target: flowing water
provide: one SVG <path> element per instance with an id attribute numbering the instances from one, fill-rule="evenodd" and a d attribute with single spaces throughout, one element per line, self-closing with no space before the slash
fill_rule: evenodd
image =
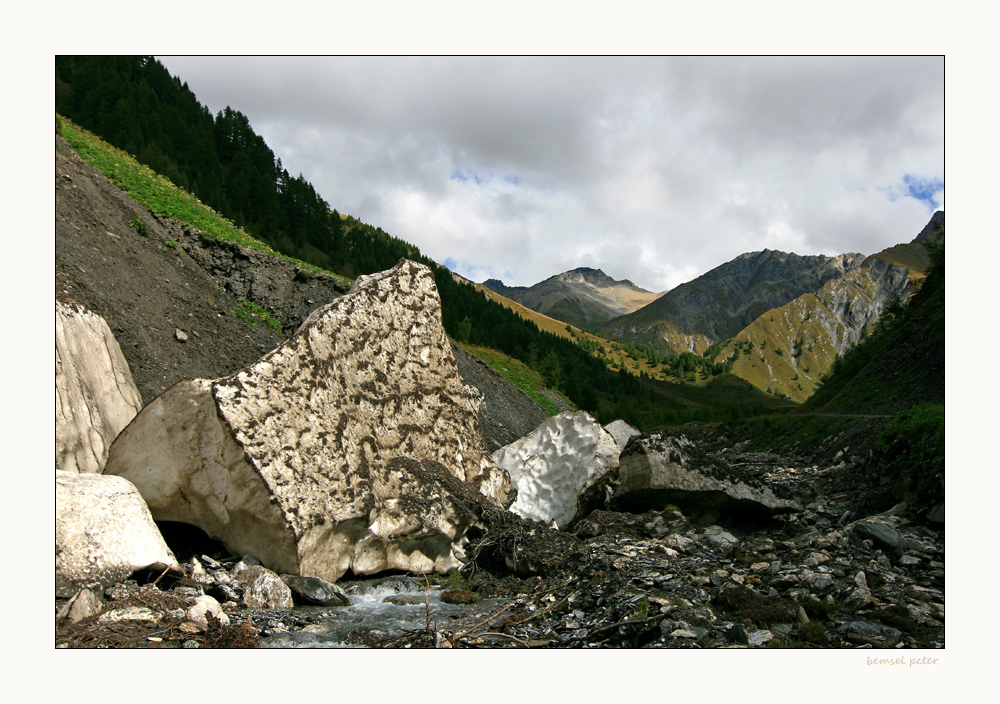
<path id="1" fill-rule="evenodd" d="M 503 608 L 508 601 L 500 599 L 481 599 L 475 605 L 445 603 L 441 601 L 442 587 L 427 587 L 423 581 L 409 577 L 392 576 L 381 579 L 338 582 L 350 600 L 350 606 L 297 606 L 292 612 L 297 618 L 313 622 L 300 631 L 278 632 L 259 639 L 261 648 L 330 648 L 363 647 L 346 642 L 348 634 L 359 629 L 370 629 L 375 640 L 387 639 L 403 634 L 407 631 L 424 630 L 429 626 L 434 632 L 449 633 L 467 629 Z"/>

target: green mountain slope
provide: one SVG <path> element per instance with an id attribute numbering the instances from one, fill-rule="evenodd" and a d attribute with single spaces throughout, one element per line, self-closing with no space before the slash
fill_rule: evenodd
<path id="1" fill-rule="evenodd" d="M 877 257 L 868 257 L 861 266 L 825 283 L 818 291 L 800 296 L 791 302 L 759 317 L 724 346 L 717 360 L 733 362 L 733 374 L 764 390 L 802 402 L 811 396 L 836 358 L 854 346 L 877 322 L 883 311 L 894 299 L 905 299 L 909 288 L 908 270 Z"/>
<path id="2" fill-rule="evenodd" d="M 860 265 L 863 258 L 860 254 L 844 254 L 836 257 L 799 255 L 770 250 L 742 255 L 671 291 L 632 314 L 614 320 L 598 329 L 598 333 L 610 339 L 650 345 L 662 353 L 678 354 L 684 351 L 701 353 L 714 343 L 732 337 L 764 313 L 785 304 L 803 294 L 817 291 L 824 283 Z"/>
<path id="3" fill-rule="evenodd" d="M 832 367 L 829 378 L 805 406 L 803 410 L 868 414 L 892 414 L 921 403 L 944 404 L 945 308 L 944 283 L 944 243 L 943 230 L 939 248 L 932 244 L 928 254 L 938 260 L 909 304 L 881 322 L 866 340 L 843 355 Z"/>

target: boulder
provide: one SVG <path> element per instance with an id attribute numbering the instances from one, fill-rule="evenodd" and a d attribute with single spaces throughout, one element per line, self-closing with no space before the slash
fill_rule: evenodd
<path id="1" fill-rule="evenodd" d="M 641 435 L 641 431 L 631 425 L 626 420 L 618 419 L 604 426 L 605 430 L 609 432 L 615 440 L 620 450 L 624 449 L 630 439 L 635 436 Z"/>
<path id="2" fill-rule="evenodd" d="M 711 525 L 703 529 L 701 535 L 701 539 L 709 544 L 726 551 L 735 546 L 739 541 L 734 535 L 721 527 L 716 525 Z"/>
<path id="3" fill-rule="evenodd" d="M 549 418 L 532 433 L 494 452 L 493 460 L 510 475 L 511 481 L 517 484 L 517 499 L 509 509 L 521 517 L 548 523 L 554 521 L 560 529 L 565 528 L 580 512 L 580 499 L 583 494 L 617 466 L 620 449 L 613 436 L 585 411 L 568 411 Z"/>
<path id="4" fill-rule="evenodd" d="M 619 483 L 611 504 L 618 509 L 638 512 L 654 509 L 661 510 L 670 505 L 676 505 L 697 523 L 704 525 L 714 522 L 724 515 L 745 518 L 769 517 L 777 513 L 803 510 L 800 502 L 793 498 L 777 495 L 777 491 L 755 477 L 741 472 L 721 459 L 702 452 L 685 435 L 673 436 L 664 430 L 632 439 L 620 457 L 618 475 Z"/>
<path id="5" fill-rule="evenodd" d="M 107 459 L 108 449 L 121 430 L 128 424 L 141 408 L 142 402 L 119 346 L 103 318 L 78 306 L 70 306 L 57 301 L 56 306 L 56 465 L 58 469 L 70 472 L 102 473 Z"/>
<path id="6" fill-rule="evenodd" d="M 235 574 L 235 580 L 243 589 L 242 604 L 248 608 L 255 609 L 290 609 L 294 606 L 291 588 L 274 572 L 262 566 L 252 565 Z"/>
<path id="7" fill-rule="evenodd" d="M 873 517 L 853 522 L 853 533 L 861 539 L 870 539 L 880 548 L 893 553 L 902 553 L 905 538 L 891 525 L 887 522 L 880 521 Z"/>
<path id="8" fill-rule="evenodd" d="M 509 478 L 486 454 L 478 419 L 479 393 L 462 383 L 441 321 L 440 300 L 429 268 L 403 259 L 393 270 L 359 278 L 347 294 L 316 310 L 290 339 L 246 369 L 217 380 L 189 379 L 177 383 L 143 409 L 112 446 L 106 473 L 127 477 L 136 484 L 157 519 L 195 524 L 236 554 L 252 554 L 278 573 L 319 577 L 334 583 L 349 569 L 355 574 L 370 574 L 390 569 L 445 572 L 458 566 L 465 534 L 485 508 L 506 508 L 515 499 Z"/>
<path id="9" fill-rule="evenodd" d="M 116 582 L 123 581 L 137 570 L 150 567 L 161 570 L 168 566 L 180 569 L 174 556 L 164 541 L 139 493 L 131 483 L 119 477 L 56 471 L 56 596 L 71 597 L 81 588 L 100 591 Z"/>
<path id="10" fill-rule="evenodd" d="M 294 597 L 303 604 L 325 606 L 338 606 L 349 605 L 349 600 L 342 589 L 337 585 L 316 577 L 303 577 L 296 575 L 280 575 L 281 580 L 291 589 Z"/>

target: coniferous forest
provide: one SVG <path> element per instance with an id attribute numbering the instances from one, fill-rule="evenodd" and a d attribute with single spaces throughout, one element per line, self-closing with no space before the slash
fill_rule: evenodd
<path id="1" fill-rule="evenodd" d="M 444 329 L 459 342 L 495 349 L 521 361 L 542 374 L 547 384 L 604 422 L 621 417 L 642 428 L 697 420 L 714 421 L 743 417 L 792 407 L 757 390 L 727 373 L 703 388 L 669 383 L 609 370 L 606 363 L 569 339 L 546 332 L 451 275 L 449 271 L 423 256 L 417 248 L 375 227 L 339 213 L 302 175 L 292 176 L 241 112 L 228 106 L 213 116 L 179 77 L 174 77 L 152 56 L 56 56 L 56 111 L 163 175 L 278 252 L 350 278 L 390 268 L 403 256 L 432 267 L 442 301 Z"/>

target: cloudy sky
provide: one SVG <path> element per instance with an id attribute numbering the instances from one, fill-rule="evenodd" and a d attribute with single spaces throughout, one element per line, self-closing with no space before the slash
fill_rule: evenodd
<path id="1" fill-rule="evenodd" d="M 292 174 L 302 174 L 332 206 L 418 246 L 423 253 L 477 282 L 496 277 L 511 285 L 529 285 L 566 270 L 586 265 L 654 291 L 670 289 L 743 253 L 767 248 L 804 254 L 871 253 L 913 238 L 944 201 L 944 61 L 936 58 L 248 58 L 157 57 L 215 113 L 228 105 L 243 112 Z"/>

